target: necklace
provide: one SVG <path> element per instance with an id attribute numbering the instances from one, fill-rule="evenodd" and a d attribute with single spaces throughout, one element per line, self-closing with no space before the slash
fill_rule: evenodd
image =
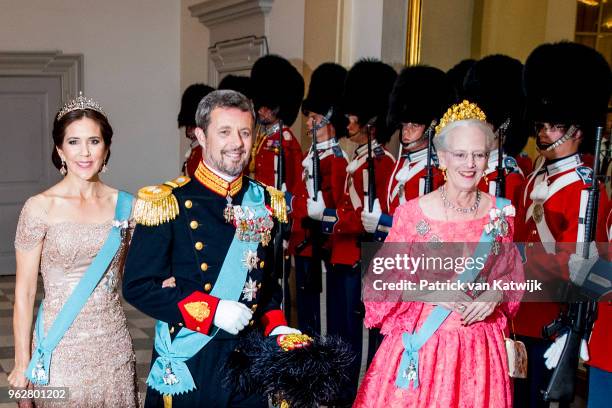
<path id="1" fill-rule="evenodd" d="M 464 214 L 473 213 L 478 209 L 481 198 L 481 194 L 480 190 L 476 190 L 476 198 L 474 204 L 468 208 L 460 207 L 454 204 L 448 200 L 446 192 L 443 185 L 440 188 L 441 197 L 443 202 L 444 207 L 447 208 L 453 209 L 458 212 Z"/>

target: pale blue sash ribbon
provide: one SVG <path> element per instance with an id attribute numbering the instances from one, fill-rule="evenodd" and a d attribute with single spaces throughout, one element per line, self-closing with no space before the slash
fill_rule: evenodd
<path id="1" fill-rule="evenodd" d="M 168 324 L 162 321 L 156 321 L 155 349 L 158 355 L 152 366 L 146 384 L 164 395 L 175 395 L 191 391 L 196 388 L 193 378 L 185 362 L 195 355 L 213 339 L 219 329 L 213 326 L 210 336 L 182 327 L 172 342 L 170 335 Z M 256 252 L 260 241 L 240 241 L 235 234 L 231 243 L 214 286 L 210 294 L 221 299 L 238 301 L 244 287 L 248 271 L 245 257 L 248 251 Z M 241 204 L 243 208 L 247 207 L 253 212 L 254 218 L 271 216 L 265 205 L 264 189 L 251 181 Z"/>
<path id="2" fill-rule="evenodd" d="M 398 388 L 407 389 L 412 381 L 414 390 L 419 387 L 419 379 L 418 375 L 419 367 L 419 357 L 418 353 L 422 346 L 426 343 L 442 324 L 446 319 L 450 315 L 451 311 L 441 306 L 436 306 L 431 312 L 423 324 L 420 330 L 416 331 L 411 334 L 406 332 L 402 334 L 402 341 L 404 348 L 396 377 L 395 383 Z M 493 240 L 493 235 L 483 230 L 481 237 L 473 255 L 474 258 L 481 258 L 487 256 L 491 251 Z M 456 279 L 460 282 L 473 282 L 482 270 L 474 265 L 473 268 L 466 268 L 465 272 Z M 504 198 L 496 197 L 496 207 L 501 209 L 507 205 L 510 205 L 510 201 Z"/>
<path id="3" fill-rule="evenodd" d="M 35 326 L 37 341 L 37 346 L 33 353 L 31 360 L 26 370 L 25 375 L 33 384 L 47 385 L 49 381 L 49 375 L 52 353 L 84 306 L 102 278 L 120 247 L 122 238 L 121 229 L 126 224 L 131 212 L 133 196 L 120 190 L 115 209 L 115 221 L 104 244 L 65 303 L 53 322 L 46 336 L 44 334 L 43 302 L 41 302 Z"/>

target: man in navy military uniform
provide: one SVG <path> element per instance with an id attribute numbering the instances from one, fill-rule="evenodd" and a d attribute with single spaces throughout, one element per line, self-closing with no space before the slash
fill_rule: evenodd
<path id="1" fill-rule="evenodd" d="M 254 113 L 252 103 L 238 91 L 213 91 L 200 102 L 196 116 L 196 135 L 203 151 L 203 157 L 192 180 L 184 176 L 157 186 L 146 187 L 140 190 L 134 212 L 137 224 L 126 263 L 123 291 L 126 300 L 145 313 L 157 319 L 155 344 L 145 407 L 159 407 L 171 404 L 175 407 L 267 406 L 267 398 L 257 395 L 241 395 L 223 385 L 223 367 L 230 352 L 234 350 L 241 336 L 259 326 L 265 336 L 300 332 L 286 326 L 286 320 L 279 306 L 282 299 L 281 289 L 270 273 L 272 240 L 278 221 L 286 222 L 285 200 L 282 193 L 243 176 L 253 141 Z M 162 282 L 172 277 L 176 284 L 162 287 Z"/>

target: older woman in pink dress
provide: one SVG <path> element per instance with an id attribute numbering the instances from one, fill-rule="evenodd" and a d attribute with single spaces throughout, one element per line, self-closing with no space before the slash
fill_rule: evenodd
<path id="1" fill-rule="evenodd" d="M 354 407 L 512 407 L 511 382 L 503 336 L 507 326 L 507 321 L 517 310 L 520 293 L 503 293 L 491 290 L 469 297 L 463 294 L 454 301 L 438 301 L 434 304 L 414 301 L 401 301 L 401 295 L 386 295 L 385 301 L 375 301 L 368 293 L 368 284 L 366 279 L 365 296 L 365 326 L 379 327 L 385 337 L 360 387 Z M 477 185 L 484 173 L 489 152 L 495 137 L 479 108 L 465 101 L 451 108 L 442 120 L 434 140 L 446 182 L 439 189 L 399 207 L 386 242 L 404 243 L 408 246 L 421 242 L 479 242 L 484 235 L 483 230 L 487 224 L 491 224 L 494 213 L 504 218 L 505 226 L 503 233 L 497 234 L 497 256 L 489 258 L 481 274 L 487 269 L 487 280 L 522 280 L 522 263 L 517 250 L 511 245 L 512 235 L 514 210 L 508 201 L 496 201 L 495 197 L 479 191 Z M 416 362 L 407 358 L 409 354 L 404 343 L 405 334 L 419 333 L 430 316 L 440 312 L 448 315 L 418 350 Z"/>

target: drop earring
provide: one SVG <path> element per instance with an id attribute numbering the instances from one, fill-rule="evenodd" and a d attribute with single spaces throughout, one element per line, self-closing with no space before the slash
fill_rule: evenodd
<path id="1" fill-rule="evenodd" d="M 106 163 L 104 163 L 100 171 L 102 173 L 106 173 L 107 171 L 107 167 Z"/>
<path id="2" fill-rule="evenodd" d="M 447 170 L 445 166 L 440 166 L 439 168 L 443 175 L 443 176 L 445 183 L 448 179 L 447 174 Z"/>
<path id="3" fill-rule="evenodd" d="M 59 170 L 59 171 L 62 176 L 66 176 L 67 172 L 67 167 L 66 163 L 62 158 L 61 162 L 61 166 Z"/>
<path id="4" fill-rule="evenodd" d="M 484 181 L 486 185 L 488 185 L 489 181 L 485 172 L 483 170 L 483 176 L 482 176 Z"/>

